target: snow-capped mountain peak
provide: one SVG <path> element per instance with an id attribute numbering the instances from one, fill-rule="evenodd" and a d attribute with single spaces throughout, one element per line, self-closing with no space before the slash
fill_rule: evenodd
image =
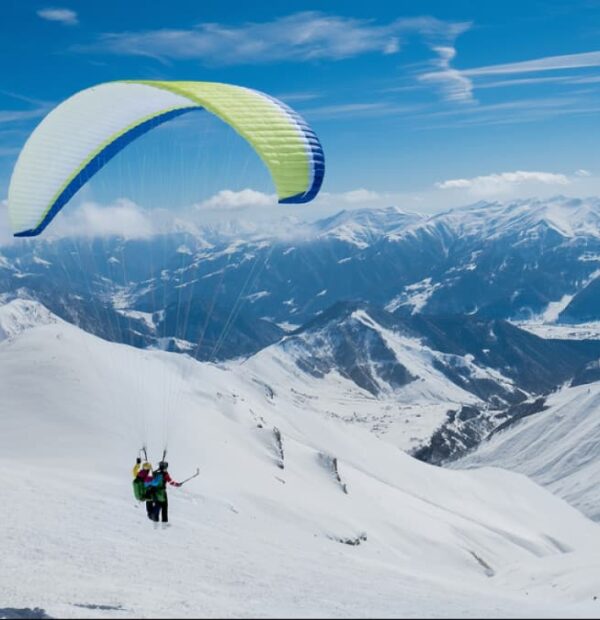
<path id="1" fill-rule="evenodd" d="M 318 233 L 318 237 L 323 239 L 330 238 L 354 245 L 361 249 L 368 247 L 375 241 L 397 229 L 403 229 L 424 220 L 424 216 L 414 213 L 407 212 L 397 207 L 390 207 L 379 209 L 368 209 L 344 210 L 330 217 L 316 223 L 315 228 Z"/>
<path id="2" fill-rule="evenodd" d="M 434 224 L 442 224 L 454 230 L 461 237 L 479 236 L 488 239 L 498 239 L 504 236 L 529 236 L 546 228 L 565 238 L 572 238 L 580 236 L 589 236 L 600 237 L 600 199 L 593 197 L 583 199 L 558 196 L 548 199 L 521 199 L 506 203 L 481 201 L 472 205 L 451 210 L 431 217 L 430 222 Z"/>
<path id="3" fill-rule="evenodd" d="M 36 301 L 24 299 L 14 299 L 3 305 L 0 305 L 0 341 L 13 337 L 29 329 L 39 326 L 57 323 L 62 321 L 40 303 Z"/>

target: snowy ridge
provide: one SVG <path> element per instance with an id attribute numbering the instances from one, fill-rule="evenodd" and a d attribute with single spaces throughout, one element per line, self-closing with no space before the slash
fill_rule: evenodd
<path id="1" fill-rule="evenodd" d="M 335 417 L 361 426 L 430 462 L 441 462 L 465 452 L 512 415 L 512 406 L 536 395 L 549 392 L 555 386 L 573 378 L 594 356 L 599 347 L 581 353 L 558 342 L 547 343 L 506 323 L 475 320 L 466 322 L 453 318 L 398 316 L 366 304 L 339 304 L 305 326 L 287 335 L 278 343 L 264 349 L 244 362 L 244 367 L 254 369 L 257 375 L 271 376 L 278 383 L 298 382 L 308 408 L 326 417 Z M 435 445 L 434 453 L 422 452 L 433 440 Z"/>
<path id="2" fill-rule="evenodd" d="M 432 216 L 429 223 L 435 226 L 442 225 L 451 229 L 461 238 L 476 236 L 492 240 L 508 235 L 520 232 L 523 238 L 529 236 L 533 237 L 543 229 L 549 229 L 566 238 L 585 237 L 593 236 L 600 239 L 600 198 L 574 199 L 558 196 L 550 199 L 524 199 L 508 203 L 496 202 L 480 202 L 472 205 L 451 210 L 441 214 Z"/>
<path id="3" fill-rule="evenodd" d="M 567 388 L 549 396 L 545 404 L 548 409 L 518 422 L 504 430 L 497 433 L 488 441 L 483 443 L 475 452 L 458 461 L 454 466 L 465 467 L 498 466 L 527 474 L 565 499 L 595 520 L 600 520 L 600 465 L 598 458 L 600 447 L 600 383 L 594 383 Z"/>
<path id="4" fill-rule="evenodd" d="M 560 616 L 597 614 L 595 573 L 598 569 L 599 528 L 572 508 L 522 476 L 495 469 L 463 472 L 445 470 L 421 463 L 363 430 L 315 414 L 298 398 L 298 384 L 272 381 L 275 377 L 241 363 L 226 367 L 196 363 L 181 355 L 139 350 L 99 340 L 63 322 L 32 329 L 0 344 L 0 390 L 6 400 L 0 416 L 4 502 L 12 508 L 4 517 L 3 560 L 0 566 L 3 606 L 20 608 L 36 606 L 57 617 L 109 617 L 115 606 L 126 616 L 321 615 L 440 615 Z M 146 439 L 152 456 L 160 453 L 166 427 L 169 432 L 169 457 L 171 474 L 180 479 L 199 466 L 202 475 L 192 484 L 170 493 L 171 530 L 155 532 L 131 497 L 129 469 L 142 441 Z M 170 587 L 140 591 L 140 574 L 134 567 L 152 566 L 153 579 Z M 109 607 L 105 611 L 78 606 L 92 603 Z M 36 390 L 24 389 L 30 384 L 33 361 Z M 32 561 L 44 567 L 32 577 Z M 591 572 L 582 580 L 582 567 Z"/>
<path id="5" fill-rule="evenodd" d="M 365 249 L 373 243 L 396 229 L 403 229 L 407 227 L 416 225 L 427 218 L 419 214 L 406 212 L 396 207 L 389 207 L 382 209 L 372 209 L 344 210 L 331 217 L 317 222 L 313 228 L 317 238 L 322 239 L 332 238 L 355 246 L 359 249 Z"/>
<path id="6" fill-rule="evenodd" d="M 425 261 L 421 269 L 394 295 L 390 295 L 387 307 L 412 306 L 414 311 L 440 313 L 445 307 L 447 311 L 523 320 L 538 317 L 537 322 L 555 320 L 572 298 L 597 276 L 598 248 L 600 241 L 600 198 L 574 199 L 558 196 L 547 200 L 532 199 L 501 203 L 482 202 L 431 216 L 425 220 L 388 233 L 385 238 L 398 248 L 393 252 L 400 255 L 406 246 L 417 250 L 416 262 Z"/>
<path id="7" fill-rule="evenodd" d="M 429 216 L 407 213 L 395 208 L 352 211 L 344 211 L 326 222 L 334 230 L 339 226 L 350 226 L 355 230 L 360 230 L 364 226 L 375 232 L 374 239 L 383 234 L 391 241 L 397 241 L 405 237 L 417 237 L 421 231 L 431 235 L 438 234 L 442 239 L 451 233 L 462 239 L 470 237 L 495 239 L 521 232 L 534 231 L 540 227 L 551 228 L 563 237 L 588 236 L 600 237 L 600 202 L 599 198 L 574 199 L 558 196 L 550 199 L 527 199 L 510 202 L 480 202 Z M 403 217 L 389 217 L 395 213 Z"/>
<path id="8" fill-rule="evenodd" d="M 26 330 L 42 325 L 57 323 L 61 321 L 41 304 L 35 301 L 20 299 L 15 299 L 0 306 L 0 341 L 14 337 Z"/>
<path id="9" fill-rule="evenodd" d="M 596 321 L 600 280 L 595 285 L 600 259 L 600 200 L 594 197 L 579 200 L 557 197 L 551 199 L 477 204 L 428 217 L 404 212 L 396 208 L 347 210 L 317 222 L 302 222 L 290 218 L 266 227 L 257 222 L 234 222 L 218 227 L 179 227 L 178 231 L 142 240 L 105 239 L 102 243 L 70 239 L 36 244 L 14 244 L 1 250 L 7 269 L 0 268 L 0 295 L 22 289 L 27 297 L 39 300 L 59 316 L 91 329 L 88 304 L 81 302 L 82 297 L 97 305 L 121 293 L 123 304 L 116 309 L 151 315 L 193 296 L 195 305 L 209 308 L 215 298 L 221 313 L 237 304 L 239 291 L 245 288 L 239 318 L 244 326 L 268 316 L 272 324 L 305 324 L 339 301 L 360 300 L 396 310 L 404 307 L 415 314 L 459 314 L 520 321 L 535 319 L 546 323 L 550 318 L 572 323 Z M 236 330 L 223 348 L 223 357 L 230 359 L 266 347 L 282 335 L 264 325 L 254 340 Z M 135 337 L 152 347 L 155 335 L 149 325 L 133 320 L 133 336 L 128 322 L 112 316 L 108 319 L 118 327 L 117 340 L 128 343 Z M 188 334 L 177 333 L 177 322 L 166 316 L 167 325 L 155 325 L 162 335 L 194 342 L 204 324 L 204 316 L 194 316 Z M 93 332 L 105 338 L 109 328 L 106 321 L 94 326 Z"/>
<path id="10" fill-rule="evenodd" d="M 459 407 L 463 404 L 482 404 L 481 400 L 456 385 L 433 365 L 439 354 L 424 346 L 420 340 L 381 327 L 363 310 L 353 311 L 344 323 L 336 323 L 323 330 L 309 330 L 260 352 L 245 362 L 245 367 L 252 368 L 257 375 L 273 376 L 276 382 L 286 384 L 292 376 L 301 383 L 307 406 L 325 416 L 331 416 L 363 426 L 386 438 L 406 450 L 415 449 L 425 442 L 445 420 L 447 411 L 454 406 Z M 365 346 L 359 359 L 344 359 L 345 343 L 342 339 L 344 330 L 352 332 L 365 326 Z M 389 353 L 382 358 L 378 353 L 377 341 L 373 340 L 372 336 L 377 334 Z M 407 369 L 406 377 L 388 371 L 393 367 Z"/>

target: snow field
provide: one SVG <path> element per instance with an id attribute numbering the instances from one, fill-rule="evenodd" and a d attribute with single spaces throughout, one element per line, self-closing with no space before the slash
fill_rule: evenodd
<path id="1" fill-rule="evenodd" d="M 28 329 L 0 343 L 0 392 L 4 396 L 0 417 L 0 467 L 4 473 L 0 543 L 0 608 L 40 607 L 54 617 L 414 617 L 597 616 L 599 527 L 575 510 L 522 475 L 492 468 L 456 472 L 423 464 L 365 430 L 324 415 L 296 398 L 302 387 L 294 377 L 269 372 L 269 365 L 236 364 L 221 366 L 196 363 L 183 356 L 107 343 L 61 321 Z M 130 470 L 141 443 L 146 439 L 152 458 L 157 461 L 166 438 L 171 475 L 180 480 L 200 466 L 200 476 L 182 488 L 170 490 L 170 529 L 154 528 L 132 496 Z M 111 609 L 91 609 L 77 605 L 104 605 Z"/>

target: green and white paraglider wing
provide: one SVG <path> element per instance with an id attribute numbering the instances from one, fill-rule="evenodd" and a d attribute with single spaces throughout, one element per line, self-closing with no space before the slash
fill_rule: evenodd
<path id="1" fill-rule="evenodd" d="M 269 170 L 281 203 L 303 203 L 312 200 L 320 189 L 324 174 L 324 155 L 317 136 L 300 116 L 280 101 L 254 90 L 229 84 L 201 82 L 128 81 L 102 84 L 79 92 L 62 103 L 47 115 L 33 132 L 20 153 L 10 183 L 8 201 L 9 215 L 14 235 L 22 237 L 39 235 L 81 187 L 112 158 L 131 142 L 154 127 L 187 112 L 204 109 L 220 118 L 247 140 Z"/>

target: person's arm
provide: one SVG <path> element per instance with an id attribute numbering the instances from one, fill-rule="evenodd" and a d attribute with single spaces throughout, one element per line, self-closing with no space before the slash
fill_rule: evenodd
<path id="1" fill-rule="evenodd" d="M 164 474 L 164 478 L 167 483 L 175 487 L 177 487 L 181 486 L 181 483 L 174 481 L 166 471 Z"/>

